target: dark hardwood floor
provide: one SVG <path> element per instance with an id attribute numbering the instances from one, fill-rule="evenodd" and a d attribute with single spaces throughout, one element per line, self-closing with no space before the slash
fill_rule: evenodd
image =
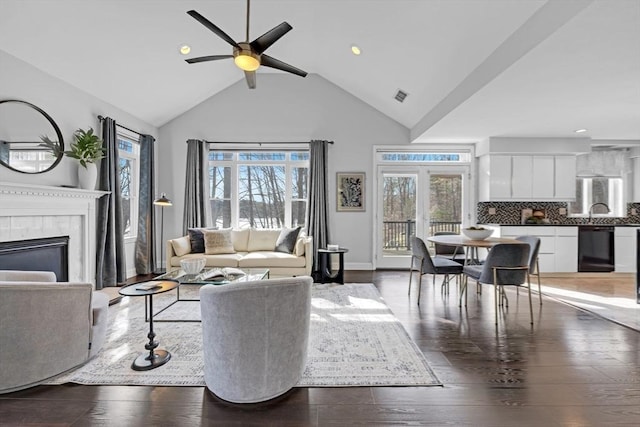
<path id="1" fill-rule="evenodd" d="M 442 295 L 439 283 L 433 286 L 430 275 L 425 277 L 420 307 L 416 304 L 415 293 L 407 297 L 408 272 L 380 271 L 376 272 L 347 272 L 347 282 L 375 282 L 387 303 L 429 360 L 444 387 L 298 388 L 273 401 L 254 405 L 234 405 L 223 402 L 201 387 L 131 387 L 66 385 L 62 386 L 41 386 L 0 396 L 0 425 L 92 426 L 97 425 L 130 426 L 146 425 L 159 426 L 241 425 L 272 426 L 426 425 L 513 426 L 588 426 L 639 425 L 640 416 L 640 333 L 547 298 L 541 307 L 534 295 L 534 326 L 530 325 L 526 292 L 508 291 L 510 307 L 500 311 L 500 325 L 494 326 L 493 291 L 487 286 L 479 296 L 472 285 L 467 309 L 458 309 L 456 285 L 452 285 L 449 295 Z"/>

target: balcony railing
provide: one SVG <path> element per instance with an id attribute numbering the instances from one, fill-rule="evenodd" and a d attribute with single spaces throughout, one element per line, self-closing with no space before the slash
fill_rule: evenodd
<path id="1" fill-rule="evenodd" d="M 383 249 L 388 250 L 403 250 L 411 251 L 410 239 L 415 233 L 415 220 L 407 220 L 405 221 L 383 221 Z M 429 223 L 429 229 L 427 235 L 431 236 L 438 232 L 451 232 L 460 233 L 461 222 L 433 221 Z"/>

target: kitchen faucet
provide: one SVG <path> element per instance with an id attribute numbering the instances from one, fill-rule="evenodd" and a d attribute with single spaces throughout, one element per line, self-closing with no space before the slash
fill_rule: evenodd
<path id="1" fill-rule="evenodd" d="M 589 209 L 589 213 L 588 224 L 592 224 L 592 222 L 593 208 L 598 205 L 604 206 L 607 210 L 607 213 L 611 213 L 610 209 L 607 204 L 599 202 L 591 205 Z"/>

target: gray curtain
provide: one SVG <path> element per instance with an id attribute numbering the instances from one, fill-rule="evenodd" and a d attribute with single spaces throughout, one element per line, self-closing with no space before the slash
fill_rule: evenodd
<path id="1" fill-rule="evenodd" d="M 140 146 L 140 173 L 138 211 L 138 216 L 137 237 L 135 247 L 135 266 L 137 274 L 149 274 L 157 270 L 155 248 L 156 242 L 154 206 L 153 202 L 155 195 L 154 171 L 155 167 L 154 158 L 154 145 L 155 139 L 149 135 L 141 135 L 139 140 Z"/>
<path id="2" fill-rule="evenodd" d="M 314 267 L 313 265 L 314 278 L 316 278 L 318 270 L 317 251 L 320 248 L 326 248 L 329 239 L 328 216 L 328 211 L 327 202 L 328 198 L 327 185 L 327 167 L 328 145 L 328 141 L 313 140 L 310 144 L 309 181 L 308 182 L 308 200 L 307 217 L 306 222 L 308 235 L 313 236 L 313 257 Z"/>
<path id="3" fill-rule="evenodd" d="M 185 194 L 183 218 L 183 235 L 188 234 L 187 229 L 193 227 L 207 227 L 210 218 L 209 183 L 208 158 L 208 144 L 204 141 L 191 139 L 186 142 L 188 143 L 185 188 Z"/>
<path id="4" fill-rule="evenodd" d="M 105 118 L 102 123 L 102 136 L 105 155 L 101 162 L 97 189 L 109 192 L 98 200 L 97 208 L 96 272 L 96 288 L 101 289 L 107 286 L 115 286 L 126 281 L 126 267 L 124 241 L 124 227 L 119 172 L 119 162 L 117 142 L 116 123 L 112 118 Z"/>

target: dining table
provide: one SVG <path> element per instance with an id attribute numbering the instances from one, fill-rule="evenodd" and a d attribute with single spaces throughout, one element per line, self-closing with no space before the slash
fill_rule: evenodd
<path id="1" fill-rule="evenodd" d="M 511 238 L 493 237 L 489 237 L 481 240 L 475 239 L 471 239 L 461 234 L 457 234 L 455 235 L 436 235 L 428 237 L 427 241 L 437 244 L 456 247 L 456 248 L 461 247 L 465 252 L 464 265 L 472 263 L 479 263 L 477 252 L 477 248 L 484 248 L 489 250 L 495 245 L 504 243 L 513 244 L 523 244 L 523 242 L 519 240 Z"/>

